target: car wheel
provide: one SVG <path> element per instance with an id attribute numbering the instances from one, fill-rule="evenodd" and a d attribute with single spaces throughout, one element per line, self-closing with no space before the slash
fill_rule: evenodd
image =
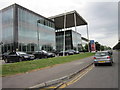
<path id="1" fill-rule="evenodd" d="M 6 58 L 4 59 L 5 63 L 9 63 L 8 59 Z"/>
<path id="2" fill-rule="evenodd" d="M 22 60 L 22 58 L 19 58 L 19 62 L 23 61 Z"/>

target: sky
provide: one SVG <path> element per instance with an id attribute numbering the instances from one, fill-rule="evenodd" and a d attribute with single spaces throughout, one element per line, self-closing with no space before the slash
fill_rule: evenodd
<path id="1" fill-rule="evenodd" d="M 48 17 L 54 16 L 62 13 L 71 11 L 76 10 L 80 15 L 81 16 L 88 22 L 89 38 L 90 40 L 94 40 L 98 42 L 102 45 L 108 46 L 112 47 L 116 45 L 118 41 L 118 0 L 83 0 L 85 1 L 81 0 L 0 0 L 0 10 L 12 4 L 16 3 L 22 6 L 39 14 L 43 16 Z M 82 36 L 83 37 L 87 38 L 87 30 L 86 26 L 81 26 L 77 27 L 77 30 Z"/>

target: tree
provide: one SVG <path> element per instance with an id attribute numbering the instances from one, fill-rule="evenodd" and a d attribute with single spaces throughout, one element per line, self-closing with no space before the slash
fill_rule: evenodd
<path id="1" fill-rule="evenodd" d="M 84 47 L 86 52 L 88 52 L 88 45 L 87 43 Z"/>
<path id="2" fill-rule="evenodd" d="M 103 45 L 101 45 L 100 48 L 101 51 L 104 51 L 105 50 Z"/>
<path id="3" fill-rule="evenodd" d="M 96 47 L 96 51 L 100 51 L 100 47 L 101 45 L 97 42 L 95 42 Z"/>
<path id="4" fill-rule="evenodd" d="M 113 48 L 113 49 L 120 50 L 120 40 Z"/>

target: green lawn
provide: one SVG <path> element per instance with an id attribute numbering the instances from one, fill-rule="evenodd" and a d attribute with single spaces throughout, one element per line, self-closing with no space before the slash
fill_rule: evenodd
<path id="1" fill-rule="evenodd" d="M 46 67 L 55 65 L 56 64 L 60 64 L 73 61 L 76 60 L 77 60 L 87 57 L 94 55 L 94 53 L 80 53 L 82 54 L 71 55 L 69 56 L 59 57 L 44 59 L 36 60 L 26 61 L 9 64 L 6 64 L 2 65 L 2 74 L 0 75 L 4 76 L 13 75 L 15 74 L 28 72 L 32 70 L 38 69 Z"/>

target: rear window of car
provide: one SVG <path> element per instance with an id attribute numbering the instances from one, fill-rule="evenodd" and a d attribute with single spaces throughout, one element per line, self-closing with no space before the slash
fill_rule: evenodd
<path id="1" fill-rule="evenodd" d="M 105 56 L 109 54 L 106 52 L 99 52 L 94 55 L 96 56 Z"/>

